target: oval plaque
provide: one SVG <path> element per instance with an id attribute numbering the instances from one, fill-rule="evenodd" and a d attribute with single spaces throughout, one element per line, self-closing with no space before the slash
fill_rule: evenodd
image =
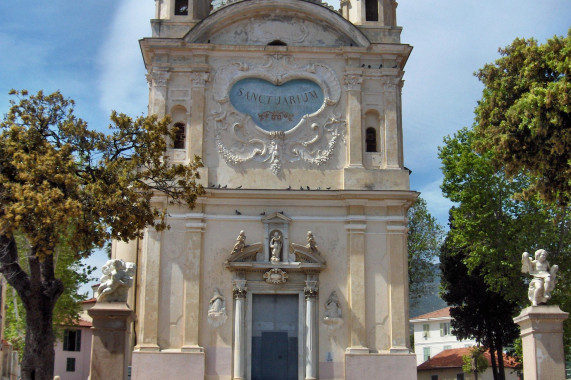
<path id="1" fill-rule="evenodd" d="M 261 78 L 246 78 L 239 81 L 232 86 L 229 96 L 231 103 L 238 111 L 250 115 L 256 124 L 266 131 L 288 131 L 297 125 L 303 116 L 316 112 L 322 105 L 324 101 L 323 91 L 319 85 L 312 81 L 305 79 L 296 79 L 277 86 Z"/>

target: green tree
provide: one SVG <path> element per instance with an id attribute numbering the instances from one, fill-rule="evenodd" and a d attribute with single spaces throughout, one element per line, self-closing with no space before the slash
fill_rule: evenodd
<path id="1" fill-rule="evenodd" d="M 494 380 L 505 380 L 505 370 L 503 364 L 503 350 L 518 337 L 519 331 L 512 318 L 518 312 L 519 308 L 515 302 L 507 300 L 505 296 L 499 292 L 492 291 L 488 288 L 480 271 L 476 268 L 470 271 L 464 263 L 469 253 L 464 248 L 453 246 L 451 239 L 447 238 L 442 248 L 440 257 L 441 279 L 441 297 L 451 306 L 450 313 L 452 320 L 451 325 L 455 336 L 460 339 L 474 339 L 490 351 Z"/>
<path id="2" fill-rule="evenodd" d="M 436 276 L 435 266 L 437 266 L 436 261 L 443 238 L 444 234 L 444 229 L 428 211 L 426 201 L 419 197 L 413 205 L 408 209 L 408 254 L 409 290 L 411 305 L 415 305 L 421 297 L 425 296 L 433 291 L 433 286 Z"/>
<path id="3" fill-rule="evenodd" d="M 492 64 L 487 64 L 475 74 L 485 86 L 482 97 L 476 109 L 475 131 L 478 136 L 477 148 L 480 153 L 493 152 L 496 168 L 503 168 L 509 177 L 516 177 L 520 172 L 529 175 L 530 181 L 524 190 L 527 197 L 538 192 L 547 202 L 556 202 L 561 206 L 567 206 L 571 199 L 571 85 L 569 78 L 571 71 L 571 28 L 566 38 L 555 36 L 544 44 L 539 44 L 533 39 L 517 39 L 510 45 L 500 51 L 502 57 Z"/>
<path id="4" fill-rule="evenodd" d="M 474 376 L 474 380 L 478 380 L 478 374 L 484 372 L 488 367 L 488 362 L 484 355 L 484 352 L 481 347 L 472 347 L 470 350 L 470 354 L 462 356 L 463 364 L 462 368 L 463 372 L 468 373 L 472 373 Z"/>
<path id="5" fill-rule="evenodd" d="M 196 199 L 204 190 L 197 182 L 200 163 L 198 159 L 188 165 L 173 165 L 165 154 L 169 139 L 174 137 L 167 118 L 160 120 L 155 116 L 141 117 L 134 120 L 123 114 L 111 113 L 111 131 L 109 135 L 89 130 L 86 123 L 73 114 L 74 101 L 62 97 L 61 93 L 28 95 L 27 91 L 11 91 L 17 100 L 11 100 L 11 107 L 0 125 L 0 271 L 19 295 L 25 310 L 26 333 L 22 367 L 23 380 L 49 380 L 53 379 L 54 343 L 53 319 L 55 305 L 64 290 L 64 283 L 56 275 L 55 252 L 65 241 L 77 259 L 89 255 L 91 249 L 111 239 L 126 241 L 142 236 L 142 232 L 147 226 L 161 230 L 167 227 L 165 210 L 167 202 L 178 202 L 193 207 Z M 17 233 L 25 237 L 27 244 L 25 255 L 27 272 L 20 261 L 15 237 Z"/>

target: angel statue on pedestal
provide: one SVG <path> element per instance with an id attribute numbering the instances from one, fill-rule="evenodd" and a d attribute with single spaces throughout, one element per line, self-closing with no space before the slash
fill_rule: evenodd
<path id="1" fill-rule="evenodd" d="M 522 256 L 522 273 L 528 273 L 534 277 L 529 284 L 528 297 L 532 304 L 532 306 L 537 306 L 542 304 L 546 304 L 551 297 L 551 293 L 555 287 L 556 279 L 556 274 L 559 269 L 557 265 L 551 266 L 547 260 L 548 253 L 545 249 L 540 249 L 535 252 L 535 260 L 531 260 L 529 252 L 524 252 Z"/>

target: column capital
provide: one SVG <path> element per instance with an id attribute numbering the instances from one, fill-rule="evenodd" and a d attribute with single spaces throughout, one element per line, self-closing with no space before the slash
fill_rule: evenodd
<path id="1" fill-rule="evenodd" d="M 233 297 L 236 299 L 241 298 L 245 298 L 247 293 L 246 280 L 234 280 L 233 287 Z"/>
<path id="2" fill-rule="evenodd" d="M 361 73 L 355 73 L 351 72 L 345 74 L 344 79 L 345 89 L 348 91 L 361 91 L 361 86 L 363 79 L 363 78 Z"/>
<path id="3" fill-rule="evenodd" d="M 318 288 L 317 281 L 309 280 L 310 281 L 306 281 L 306 287 L 305 285 L 304 290 L 305 298 L 307 299 L 311 297 L 316 297 L 318 294 Z"/>
<path id="4" fill-rule="evenodd" d="M 170 72 L 166 69 L 153 68 L 147 73 L 146 78 L 150 86 L 161 87 L 166 87 L 170 76 Z"/>
<path id="5" fill-rule="evenodd" d="M 205 88 L 210 76 L 208 72 L 191 72 L 191 77 L 192 87 L 195 88 Z"/>

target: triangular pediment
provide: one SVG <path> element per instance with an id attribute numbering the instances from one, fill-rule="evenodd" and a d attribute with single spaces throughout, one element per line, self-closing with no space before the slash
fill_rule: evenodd
<path id="1" fill-rule="evenodd" d="M 275 213 L 270 214 L 263 217 L 262 220 L 263 223 L 285 223 L 289 224 L 292 220 L 292 219 L 279 212 L 275 212 Z"/>

